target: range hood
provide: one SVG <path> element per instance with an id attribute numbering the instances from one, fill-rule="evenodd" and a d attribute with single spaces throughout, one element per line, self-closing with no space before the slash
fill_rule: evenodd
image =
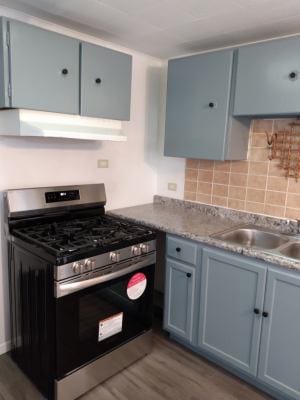
<path id="1" fill-rule="evenodd" d="M 64 138 L 86 140 L 126 141 L 126 136 L 122 134 L 122 122 L 118 121 L 96 118 L 84 117 L 76 115 L 71 115 L 38 111 L 34 111 L 21 109 L 0 110 L 0 136 L 15 136 L 48 137 Z"/>

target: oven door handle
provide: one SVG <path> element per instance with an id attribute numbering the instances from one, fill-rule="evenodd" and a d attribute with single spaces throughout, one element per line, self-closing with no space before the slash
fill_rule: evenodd
<path id="1" fill-rule="evenodd" d="M 131 272 L 133 272 L 141 268 L 149 266 L 155 263 L 156 256 L 154 252 L 153 254 L 148 255 L 142 260 L 130 265 L 129 266 L 110 273 L 108 274 L 82 280 L 69 282 L 56 282 L 55 287 L 55 298 L 59 298 L 82 290 L 111 280 L 121 277 Z"/>

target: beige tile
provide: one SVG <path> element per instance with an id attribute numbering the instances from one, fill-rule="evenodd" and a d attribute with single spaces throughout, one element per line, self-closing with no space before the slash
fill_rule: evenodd
<path id="1" fill-rule="evenodd" d="M 265 190 L 251 189 L 249 188 L 247 189 L 246 200 L 249 202 L 264 203 L 265 195 Z"/>
<path id="2" fill-rule="evenodd" d="M 220 206 L 227 207 L 227 199 L 228 198 L 224 197 L 213 196 L 212 199 L 212 204 Z"/>
<path id="3" fill-rule="evenodd" d="M 289 178 L 288 181 L 288 192 L 291 193 L 300 194 L 300 180 L 297 181 L 293 178 Z"/>
<path id="4" fill-rule="evenodd" d="M 231 164 L 231 172 L 242 173 L 248 173 L 249 163 L 248 161 L 232 161 Z"/>
<path id="5" fill-rule="evenodd" d="M 212 182 L 213 176 L 213 171 L 211 170 L 200 170 L 199 168 L 198 173 L 198 180 L 204 182 Z"/>
<path id="6" fill-rule="evenodd" d="M 245 210 L 250 212 L 257 213 L 264 213 L 264 205 L 263 203 L 247 202 L 246 202 L 245 206 Z"/>
<path id="7" fill-rule="evenodd" d="M 234 173 L 230 173 L 230 185 L 233 186 L 239 186 L 243 187 L 246 186 L 247 182 L 247 176 L 246 174 Z"/>
<path id="8" fill-rule="evenodd" d="M 280 167 L 277 160 L 272 160 L 269 165 L 269 169 L 268 174 L 269 176 L 284 177 L 285 175 L 285 170 L 281 168 Z"/>
<path id="9" fill-rule="evenodd" d="M 284 191 L 284 193 L 287 189 L 288 180 L 286 178 L 274 177 L 268 177 L 267 184 L 267 188 L 268 190 L 279 191 Z"/>
<path id="10" fill-rule="evenodd" d="M 249 161 L 268 161 L 269 154 L 269 150 L 266 148 L 250 148 L 248 157 Z"/>
<path id="11" fill-rule="evenodd" d="M 248 178 L 248 185 L 246 186 L 253 188 L 261 189 L 265 189 L 266 187 L 267 177 L 265 176 L 253 175 L 249 175 Z"/>
<path id="12" fill-rule="evenodd" d="M 241 200 L 231 199 L 229 197 L 228 202 L 228 207 L 233 209 L 240 210 L 244 210 L 245 208 L 245 201 Z"/>
<path id="13" fill-rule="evenodd" d="M 286 208 L 285 215 L 286 218 L 293 219 L 300 219 L 300 209 Z"/>
<path id="14" fill-rule="evenodd" d="M 187 159 L 186 162 L 186 168 L 190 168 L 197 169 L 199 166 L 199 160 L 193 159 Z"/>
<path id="15" fill-rule="evenodd" d="M 214 168 L 217 171 L 229 172 L 231 167 L 231 162 L 229 161 L 215 161 Z"/>
<path id="16" fill-rule="evenodd" d="M 229 173 L 225 172 L 215 171 L 214 174 L 214 183 L 223 184 L 228 184 L 229 182 Z"/>
<path id="17" fill-rule="evenodd" d="M 185 192 L 184 195 L 184 199 L 186 200 L 195 201 L 196 199 L 196 193 L 194 192 Z"/>
<path id="18" fill-rule="evenodd" d="M 196 169 L 186 169 L 185 172 L 185 179 L 191 181 L 195 181 L 197 180 L 198 170 Z"/>
<path id="19" fill-rule="evenodd" d="M 272 131 L 273 121 L 273 120 L 260 119 L 256 119 L 252 121 L 252 132 L 264 133 L 266 131 L 272 132 L 270 131 Z"/>
<path id="20" fill-rule="evenodd" d="M 246 196 L 246 188 L 239 187 L 229 186 L 229 198 L 234 199 L 241 200 L 245 200 Z"/>
<path id="21" fill-rule="evenodd" d="M 212 192 L 212 184 L 210 183 L 198 182 L 197 195 L 198 193 L 203 194 L 209 194 L 209 196 Z"/>
<path id="22" fill-rule="evenodd" d="M 266 191 L 266 199 L 265 201 L 266 205 L 268 204 L 272 205 L 283 206 L 285 205 L 286 197 L 286 193 L 284 192 Z"/>
<path id="23" fill-rule="evenodd" d="M 213 169 L 214 165 L 214 161 L 208 160 L 199 160 L 199 167 L 197 168 L 201 169 L 204 169 L 209 170 Z"/>
<path id="24" fill-rule="evenodd" d="M 197 181 L 187 181 L 186 179 L 185 184 L 184 190 L 188 192 L 196 192 L 197 190 Z"/>
<path id="25" fill-rule="evenodd" d="M 284 119 L 280 119 L 274 120 L 274 132 L 281 131 L 285 129 L 291 130 L 289 124 L 292 122 L 298 121 L 294 118 L 289 118 L 291 119 L 285 118 Z"/>
<path id="26" fill-rule="evenodd" d="M 213 192 L 212 192 L 214 196 L 219 196 L 228 197 L 228 185 L 224 185 L 214 184 L 213 187 Z"/>
<path id="27" fill-rule="evenodd" d="M 285 213 L 285 209 L 284 207 L 276 206 L 268 204 L 265 204 L 264 213 L 267 215 L 269 215 L 277 217 L 284 217 Z"/>
<path id="28" fill-rule="evenodd" d="M 196 198 L 197 201 L 200 202 L 207 204 L 211 204 L 212 197 L 210 196 L 212 195 L 209 195 L 197 193 Z"/>
<path id="29" fill-rule="evenodd" d="M 268 162 L 254 162 L 254 161 L 249 163 L 249 173 L 252 174 L 263 175 L 267 175 L 268 169 Z"/>
<path id="30" fill-rule="evenodd" d="M 296 194 L 292 194 L 288 193 L 287 198 L 286 206 L 290 208 L 293 208 L 300 209 L 300 195 Z"/>
<path id="31" fill-rule="evenodd" d="M 265 148 L 267 145 L 267 137 L 265 133 L 252 133 L 251 138 L 251 147 Z"/>

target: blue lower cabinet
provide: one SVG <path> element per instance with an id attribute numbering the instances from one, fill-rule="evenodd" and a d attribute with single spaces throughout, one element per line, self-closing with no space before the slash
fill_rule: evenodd
<path id="1" fill-rule="evenodd" d="M 169 332 L 174 334 L 179 337 L 184 339 L 189 342 L 192 342 L 195 296 L 196 274 L 195 268 L 186 264 L 168 259 L 167 258 L 166 269 L 165 305 L 164 314 L 164 328 Z"/>
<path id="2" fill-rule="evenodd" d="M 256 376 L 258 363 L 260 338 L 262 320 L 261 313 L 263 308 L 265 283 L 266 279 L 267 268 L 260 264 L 242 257 L 216 250 L 204 249 L 202 257 L 201 292 L 198 344 L 199 348 L 235 368 L 247 373 L 252 376 Z"/>
<path id="3" fill-rule="evenodd" d="M 259 370 L 258 376 L 260 380 L 288 395 L 294 399 L 300 399 L 300 274 L 280 271 L 274 268 L 269 268 L 264 308 L 265 312 L 263 320 L 261 344 Z"/>

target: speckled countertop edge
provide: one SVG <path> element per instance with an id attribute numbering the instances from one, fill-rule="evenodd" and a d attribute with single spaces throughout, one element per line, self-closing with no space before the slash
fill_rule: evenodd
<path id="1" fill-rule="evenodd" d="M 210 237 L 214 234 L 226 229 L 243 224 L 252 224 L 271 229 L 287 234 L 292 235 L 298 233 L 299 228 L 297 221 L 270 217 L 262 215 L 237 211 L 229 209 L 181 200 L 178 200 L 160 196 L 155 196 L 153 203 L 141 205 L 108 211 L 108 214 L 136 223 L 142 224 L 154 229 L 162 231 L 196 241 L 197 242 L 257 259 L 291 270 L 296 271 L 300 273 L 300 261 L 295 260 L 259 249 L 244 247 Z M 208 233 L 201 233 L 202 226 L 199 228 L 199 232 L 193 232 L 196 226 L 192 226 L 189 230 L 189 223 L 185 227 L 175 223 L 176 218 L 169 222 L 170 216 L 193 221 L 196 219 L 198 223 L 203 224 Z"/>

